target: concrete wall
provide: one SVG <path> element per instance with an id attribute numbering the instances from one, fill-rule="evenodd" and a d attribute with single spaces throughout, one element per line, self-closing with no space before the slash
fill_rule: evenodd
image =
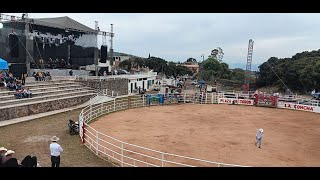
<path id="1" fill-rule="evenodd" d="M 66 99 L 58 100 L 54 100 L 43 103 L 31 103 L 28 105 L 21 106 L 8 108 L 2 109 L 0 109 L 0 121 L 12 119 L 31 115 L 61 109 L 82 104 L 88 101 L 89 101 L 91 96 L 81 96 L 83 97 L 78 97 Z"/>
<path id="2" fill-rule="evenodd" d="M 150 77 L 146 78 L 146 80 L 143 80 L 143 78 L 134 79 L 130 79 L 130 80 L 128 84 L 128 91 L 130 95 L 131 92 L 132 91 L 132 93 L 137 90 L 139 89 L 140 86 L 141 90 L 143 90 L 143 86 L 145 90 L 151 90 L 153 85 L 156 81 L 156 77 Z M 153 84 L 152 82 L 153 80 Z M 132 86 L 132 89 L 131 88 Z"/>
<path id="3" fill-rule="evenodd" d="M 116 79 L 106 79 L 101 81 L 97 80 L 92 80 L 88 79 L 87 81 L 79 81 L 81 82 L 85 85 L 92 88 L 97 89 L 106 89 L 114 91 L 120 96 L 121 95 L 127 95 L 128 93 L 128 79 L 122 78 L 124 79 L 118 78 L 114 78 Z"/>

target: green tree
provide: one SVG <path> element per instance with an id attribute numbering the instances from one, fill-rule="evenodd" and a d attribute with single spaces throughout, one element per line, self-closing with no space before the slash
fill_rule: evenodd
<path id="1" fill-rule="evenodd" d="M 238 81 L 243 82 L 245 78 L 245 70 L 244 70 L 240 68 L 236 68 L 232 70 L 231 75 L 231 80 L 235 80 Z"/>
<path id="2" fill-rule="evenodd" d="M 131 70 L 132 64 L 130 60 L 123 60 L 125 61 L 121 61 L 119 64 L 119 68 L 120 67 L 128 71 L 130 71 Z"/>
<path id="3" fill-rule="evenodd" d="M 287 88 L 287 87 L 293 91 L 306 93 L 311 91 L 315 89 L 319 90 L 320 80 L 319 71 L 320 73 L 320 50 L 309 52 L 305 51 L 301 53 L 298 53 L 290 58 L 283 58 L 281 59 L 274 57 L 269 58 L 267 61 L 259 66 L 259 72 L 257 82 L 258 87 L 268 86 L 276 86 L 283 90 Z"/>

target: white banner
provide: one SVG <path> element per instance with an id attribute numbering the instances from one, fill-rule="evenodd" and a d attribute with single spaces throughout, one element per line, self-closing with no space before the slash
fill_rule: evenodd
<path id="1" fill-rule="evenodd" d="M 277 103 L 277 106 L 278 108 L 291 109 L 304 111 L 313 112 L 320 113 L 320 107 L 318 106 L 305 105 L 301 104 L 290 103 L 286 102 L 281 102 L 281 101 Z"/>
<path id="2" fill-rule="evenodd" d="M 234 104 L 249 105 L 254 105 L 254 101 L 250 99 L 243 99 L 227 98 L 219 98 L 218 101 L 219 104 L 233 104 L 233 100 L 234 102 Z"/>

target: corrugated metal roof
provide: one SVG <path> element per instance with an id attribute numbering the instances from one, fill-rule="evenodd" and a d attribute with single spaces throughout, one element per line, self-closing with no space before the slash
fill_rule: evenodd
<path id="1" fill-rule="evenodd" d="M 34 24 L 44 26 L 53 27 L 63 29 L 68 29 L 81 31 L 86 32 L 94 33 L 96 32 L 95 30 L 80 23 L 66 16 L 62 17 L 48 18 L 35 18 L 34 20 Z"/>

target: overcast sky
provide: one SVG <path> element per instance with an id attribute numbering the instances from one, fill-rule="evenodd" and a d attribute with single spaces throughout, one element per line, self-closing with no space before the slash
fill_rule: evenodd
<path id="1" fill-rule="evenodd" d="M 225 54 L 223 60 L 227 63 L 246 63 L 247 49 L 249 39 L 254 39 L 253 64 L 260 64 L 264 62 L 271 56 L 282 57 L 290 57 L 299 52 L 306 51 L 316 50 L 320 48 L 320 14 L 274 14 L 270 13 L 264 14 L 239 14 L 235 13 L 213 14 L 205 14 L 201 13 L 193 14 L 171 14 L 163 13 L 159 14 L 153 13 L 115 13 L 105 14 L 99 13 L 95 14 L 85 13 L 56 13 L 58 14 L 29 13 L 30 18 L 67 16 L 81 23 L 94 29 L 94 21 L 98 21 L 100 29 L 104 31 L 110 31 L 110 24 L 113 23 L 115 36 L 114 41 L 114 50 L 143 57 L 147 57 L 149 53 L 153 56 L 160 57 L 170 61 L 185 61 L 189 56 L 202 61 L 201 54 L 203 54 L 207 57 L 214 48 L 221 47 Z M 22 13 L 7 13 L 21 16 Z M 98 43 L 102 43 L 101 39 Z"/>

